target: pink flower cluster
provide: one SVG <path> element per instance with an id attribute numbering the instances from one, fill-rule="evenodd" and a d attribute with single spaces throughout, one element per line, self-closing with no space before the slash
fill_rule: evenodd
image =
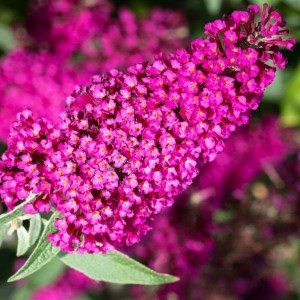
<path id="1" fill-rule="evenodd" d="M 286 34 L 281 16 L 270 7 L 264 6 L 260 22 L 256 24 L 253 20 L 260 8 L 255 5 L 250 5 L 247 12 L 235 12 L 222 20 L 206 25 L 207 37 L 195 40 L 187 50 L 181 49 L 174 54 L 158 56 L 152 64 L 138 64 L 129 68 L 126 74 L 113 69 L 105 75 L 94 76 L 90 85 L 79 87 L 67 99 L 67 107 L 59 127 L 54 127 L 44 119 L 33 120 L 30 111 L 20 113 L 12 131 L 7 151 L 2 158 L 1 186 L 0 195 L 11 210 L 15 203 L 26 198 L 30 191 L 40 196 L 25 208 L 30 213 L 49 211 L 52 204 L 63 216 L 56 221 L 57 232 L 49 236 L 52 243 L 63 251 L 104 252 L 113 248 L 136 243 L 149 229 L 148 221 L 165 207 L 172 205 L 174 197 L 189 186 L 198 173 L 198 166 L 213 160 L 223 149 L 225 139 L 239 126 L 247 122 L 250 110 L 257 108 L 265 89 L 274 79 L 276 68 L 266 64 L 269 60 L 282 69 L 286 62 L 275 43 L 281 43 L 291 50 L 294 40 L 290 39 L 283 42 L 280 36 Z M 275 24 L 280 29 L 274 31 L 274 36 L 265 36 L 264 31 L 270 24 Z M 236 35 L 235 39 L 228 38 L 228 34 Z"/>
<path id="2" fill-rule="evenodd" d="M 198 286 L 200 277 L 201 281 L 217 279 L 223 277 L 211 272 L 212 279 L 202 273 L 204 269 L 211 266 L 210 260 L 215 251 L 215 240 L 211 234 L 216 232 L 216 225 L 212 219 L 212 213 L 222 207 L 226 200 L 232 199 L 236 189 L 249 184 L 262 172 L 264 167 L 262 162 L 266 162 L 273 166 L 278 164 L 292 148 L 285 140 L 290 131 L 281 129 L 275 117 L 269 117 L 260 122 L 251 122 L 250 126 L 245 126 L 233 134 L 227 143 L 225 149 L 214 162 L 205 166 L 198 177 L 201 182 L 210 183 L 209 187 L 205 184 L 202 189 L 196 180 L 190 188 L 176 199 L 173 207 L 155 219 L 152 232 L 142 242 L 128 250 L 131 255 L 136 256 L 156 271 L 174 274 L 180 276 L 181 280 L 174 284 L 162 286 L 155 290 L 137 286 L 130 288 L 130 293 L 134 299 L 167 299 L 173 294 L 179 299 L 203 299 L 208 291 L 202 286 Z M 280 212 L 285 210 L 282 206 L 288 207 L 297 203 L 297 195 L 300 189 L 296 187 L 299 165 L 292 161 L 287 167 L 286 163 L 279 165 L 276 169 L 292 193 L 281 195 L 275 190 L 271 192 L 272 200 Z M 79 289 L 70 283 L 74 281 L 74 276 L 68 270 L 59 280 L 52 284 L 35 291 L 31 298 L 41 300 L 50 295 L 54 299 L 67 298 L 94 289 L 93 284 L 89 284 Z M 226 287 L 231 286 L 235 288 L 235 294 L 239 295 L 245 288 L 256 295 L 258 283 L 269 293 L 273 291 L 276 295 L 281 293 L 284 288 L 281 278 L 277 275 L 271 274 L 264 279 L 242 278 L 235 276 L 234 280 L 223 278 Z M 197 196 L 205 196 L 205 191 L 208 187 L 218 190 L 223 186 L 219 178 L 219 173 L 223 174 L 223 185 L 228 184 L 224 177 L 229 177 L 232 172 L 236 174 L 232 179 L 232 183 L 226 193 L 221 192 L 222 201 L 214 201 L 220 194 L 215 194 L 211 197 L 197 201 Z M 268 237 L 270 243 L 277 230 L 272 227 L 267 231 L 273 235 Z M 215 209 L 208 211 L 206 206 L 212 202 Z M 87 281 L 80 273 L 80 286 Z M 248 155 L 254 152 L 262 159 L 256 159 Z M 237 159 L 243 161 L 243 165 L 235 163 Z M 242 186 L 238 175 L 243 177 Z M 119 295 L 124 295 L 125 291 L 121 290 Z M 224 232 L 222 227 L 217 231 Z M 221 163 L 225 158 L 226 164 Z M 248 175 L 244 177 L 245 170 Z M 250 271 L 254 271 L 254 267 Z"/>
<path id="3" fill-rule="evenodd" d="M 222 280 L 222 287 L 227 290 L 227 295 L 219 287 L 213 291 L 218 295 L 223 295 L 222 300 L 231 296 L 238 299 L 250 294 L 252 298 L 272 299 L 288 291 L 287 283 L 283 274 L 271 272 L 264 267 L 264 276 L 258 278 L 253 275 L 257 267 L 260 271 L 262 267 L 257 261 L 257 266 L 250 263 L 246 253 L 242 262 L 244 273 L 239 270 L 228 279 L 219 266 L 207 275 L 204 270 L 212 267 L 211 257 L 215 252 L 215 242 L 211 235 L 211 228 L 216 227 L 206 210 L 206 204 L 220 195 L 215 194 L 213 198 L 202 199 L 199 204 L 195 202 L 195 196 L 199 191 L 203 196 L 205 190 L 201 190 L 196 180 L 188 191 L 177 198 L 173 207 L 163 214 L 157 217 L 153 225 L 153 231 L 139 244 L 135 247 L 128 249 L 130 254 L 136 256 L 152 268 L 160 272 L 171 273 L 180 276 L 181 280 L 174 284 L 162 286 L 155 290 L 139 286 L 130 287 L 131 297 L 139 300 L 154 299 L 167 299 L 174 295 L 179 299 L 209 299 L 214 296 L 209 294 L 210 290 L 206 285 L 206 281 L 213 281 Z M 202 169 L 200 178 L 205 182 L 211 182 L 210 186 L 218 189 L 222 186 L 217 173 L 230 174 L 236 168 L 232 186 L 236 186 L 225 194 L 221 192 L 224 201 L 234 198 L 234 190 L 241 187 L 240 181 L 237 175 L 243 176 L 245 170 L 256 170 L 250 172 L 251 176 L 247 176 L 247 182 L 243 180 L 243 185 L 249 186 L 263 169 L 262 161 L 267 161 L 268 165 L 276 166 L 276 170 L 287 187 L 279 192 L 275 187 L 269 189 L 271 197 L 263 201 L 267 203 L 272 202 L 280 214 L 298 210 L 298 205 L 300 164 L 298 160 L 285 161 L 286 154 L 292 149 L 286 142 L 286 134 L 290 136 L 290 131 L 281 129 L 274 116 L 270 118 L 264 118 L 262 122 L 254 122 L 236 132 L 226 144 L 225 150 L 218 156 L 216 160 Z M 97 285 L 78 272 L 67 269 L 65 273 L 54 283 L 38 289 L 31 295 L 30 299 L 41 300 L 46 299 L 71 299 L 84 293 L 97 291 L 98 298 L 104 295 L 98 290 L 106 288 L 101 285 Z M 262 232 L 268 244 L 276 242 L 275 237 L 279 234 L 289 234 L 296 231 L 298 227 L 295 223 L 280 225 L 286 230 L 278 232 L 278 224 L 275 218 L 272 226 Z M 253 160 L 248 155 L 253 152 L 264 159 Z M 244 166 L 236 164 L 236 157 L 244 162 Z M 121 289 L 118 294 L 124 296 L 127 290 Z M 215 206 L 215 211 L 223 204 L 214 202 Z M 224 158 L 232 163 L 221 164 Z M 224 228 L 220 227 L 219 231 L 224 235 Z M 244 199 L 250 205 L 249 199 Z M 231 229 L 225 227 L 225 232 Z M 105 295 L 110 292 L 105 290 Z M 223 256 L 220 262 L 224 262 Z"/>
<path id="4" fill-rule="evenodd" d="M 24 50 L 16 50 L 5 57 L 0 64 L 0 91 L 1 95 L 0 104 L 0 116 L 2 120 L 0 127 L 0 139 L 4 142 L 7 138 L 11 124 L 16 117 L 17 113 L 28 107 L 32 107 L 35 113 L 39 116 L 47 117 L 52 121 L 58 121 L 60 112 L 64 110 L 64 101 L 62 101 L 72 90 L 75 84 L 79 79 L 73 67 L 65 65 L 62 69 L 60 59 L 45 52 L 35 52 Z"/>
<path id="5" fill-rule="evenodd" d="M 92 72 L 104 72 L 116 67 L 123 69 L 131 64 L 140 63 L 152 59 L 154 54 L 161 52 L 169 52 L 174 49 L 182 47 L 182 37 L 186 37 L 187 29 L 182 13 L 156 8 L 142 18 L 138 19 L 133 12 L 126 8 L 122 8 L 117 12 L 117 17 L 111 16 L 114 11 L 112 5 L 106 0 L 87 1 L 77 0 L 49 0 L 44 2 L 34 1 L 29 16 L 29 22 L 27 28 L 29 36 L 34 42 L 47 49 L 52 53 L 65 59 L 72 59 L 75 55 L 80 56 L 80 65 L 87 65 Z"/>
<path id="6" fill-rule="evenodd" d="M 88 52 L 92 46 L 93 48 L 92 39 L 101 36 L 104 29 L 111 21 L 110 16 L 113 6 L 106 0 L 85 1 L 83 0 L 48 0 L 44 1 L 34 0 L 31 3 L 28 13 L 27 24 L 24 24 L 29 36 L 29 40 L 23 42 L 27 43 L 31 43 L 47 50 L 51 53 L 63 59 L 68 59 L 73 56 L 71 55 Z"/>
<path id="7" fill-rule="evenodd" d="M 88 5 L 87 1 L 51 0 L 47 1 L 34 1 L 29 16 L 28 32 L 29 36 L 22 43 L 30 49 L 18 49 L 11 52 L 0 61 L 0 91 L 1 95 L 0 104 L 0 118 L 6 121 L 0 123 L 0 140 L 6 141 L 10 127 L 18 112 L 30 107 L 37 116 L 47 116 L 50 121 L 56 122 L 60 113 L 64 110 L 65 99 L 72 91 L 75 85 L 87 82 L 90 77 L 96 73 L 106 71 L 112 68 L 124 68 L 129 65 L 147 60 L 160 51 L 168 52 L 183 45 L 183 40 L 180 35 L 185 23 L 181 15 L 173 11 L 157 9 L 150 12 L 149 15 L 139 21 L 132 12 L 126 9 L 120 11 L 117 19 L 111 17 L 111 5 L 102 0 L 98 0 Z"/>
<path id="8" fill-rule="evenodd" d="M 99 45 L 100 51 L 96 47 L 88 49 L 82 52 L 83 56 L 82 61 L 93 74 L 108 71 L 113 68 L 124 69 L 130 65 L 147 61 L 152 61 L 154 55 L 161 52 L 168 53 L 177 49 L 183 47 L 183 43 L 188 33 L 187 26 L 182 15 L 178 12 L 156 8 L 149 12 L 145 17 L 138 19 L 133 12 L 126 8 L 119 9 L 116 20 L 112 18 L 106 26 L 101 34 L 97 33 L 90 42 L 91 45 Z M 102 62 L 99 67 L 99 60 Z"/>

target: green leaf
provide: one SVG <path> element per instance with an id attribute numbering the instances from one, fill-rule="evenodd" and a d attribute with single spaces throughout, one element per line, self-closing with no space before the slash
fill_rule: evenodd
<path id="1" fill-rule="evenodd" d="M 0 23 L 3 24 L 8 25 L 16 22 L 17 20 L 17 12 L 14 10 L 10 8 L 9 8 L 5 5 L 0 4 Z"/>
<path id="2" fill-rule="evenodd" d="M 38 238 L 39 237 L 42 225 L 41 216 L 38 214 L 34 215 L 33 215 L 30 220 L 30 224 L 28 234 L 29 232 L 29 244 L 30 246 L 34 245 Z"/>
<path id="3" fill-rule="evenodd" d="M 47 240 L 47 236 L 52 233 L 56 230 L 54 223 L 55 219 L 59 216 L 59 212 L 54 212 L 50 218 L 47 226 L 45 227 L 43 232 L 36 247 L 26 262 L 13 276 L 8 279 L 8 282 L 10 282 L 18 280 L 28 276 L 32 274 L 40 269 L 54 258 L 58 253 L 59 249 L 55 247 Z"/>
<path id="4" fill-rule="evenodd" d="M 286 76 L 286 72 L 282 73 L 284 72 L 281 70 L 277 70 L 275 79 L 273 83 L 266 88 L 264 96 L 264 100 L 267 100 L 273 102 L 277 102 L 282 100 L 283 91 L 284 87 L 284 77 Z"/>
<path id="5" fill-rule="evenodd" d="M 300 1 L 298 0 L 285 0 L 286 3 L 296 9 L 300 11 Z"/>
<path id="6" fill-rule="evenodd" d="M 300 84 L 300 64 L 299 64 L 292 77 L 290 81 L 287 83 L 285 87 L 285 91 L 283 99 L 281 103 L 281 119 L 282 123 L 286 126 L 295 126 L 300 125 L 300 88 L 299 90 Z"/>
<path id="7" fill-rule="evenodd" d="M 17 254 L 16 254 L 18 257 L 23 255 L 26 253 L 30 246 L 29 243 L 29 235 L 24 226 L 21 226 L 21 227 L 17 229 L 18 244 L 17 249 Z"/>
<path id="8" fill-rule="evenodd" d="M 10 28 L 2 24 L 0 24 L 0 48 L 5 52 L 7 52 L 14 48 L 16 44 L 15 38 Z"/>
<path id="9" fill-rule="evenodd" d="M 263 0 L 251 0 L 249 1 L 260 6 L 263 6 L 264 3 L 268 2 L 269 5 L 275 5 L 281 0 L 267 0 L 269 1 Z"/>
<path id="10" fill-rule="evenodd" d="M 30 299 L 30 295 L 31 295 L 33 291 L 26 285 L 25 286 L 17 289 L 15 291 L 11 296 L 12 297 L 8 299 L 15 300 L 19 300 Z"/>
<path id="11" fill-rule="evenodd" d="M 61 260 L 68 266 L 83 273 L 87 276 L 94 280 L 122 284 L 133 284 L 154 285 L 170 283 L 178 281 L 178 278 L 170 275 L 158 273 L 148 268 L 127 256 L 117 251 L 113 251 L 105 254 L 76 254 L 78 253 L 70 254 L 60 253 Z"/>
<path id="12" fill-rule="evenodd" d="M 5 237 L 10 226 L 11 225 L 7 224 L 5 225 L 0 227 L 0 248 Z"/>
<path id="13" fill-rule="evenodd" d="M 205 0 L 205 4 L 208 12 L 212 15 L 216 15 L 220 12 L 223 0 Z"/>
<path id="14" fill-rule="evenodd" d="M 5 225 L 10 222 L 25 214 L 23 210 L 24 205 L 32 201 L 35 197 L 35 195 L 30 195 L 26 200 L 19 205 L 14 208 L 15 209 L 7 213 L 3 214 L 0 215 L 0 227 Z"/>
<path id="15" fill-rule="evenodd" d="M 219 223 L 227 223 L 231 221 L 234 217 L 232 213 L 232 212 L 225 210 L 220 210 L 222 209 L 218 210 L 214 213 L 213 218 L 214 222 Z"/>

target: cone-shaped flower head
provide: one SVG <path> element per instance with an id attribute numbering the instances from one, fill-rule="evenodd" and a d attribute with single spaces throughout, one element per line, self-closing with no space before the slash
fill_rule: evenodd
<path id="1" fill-rule="evenodd" d="M 248 121 L 250 111 L 257 108 L 266 87 L 274 80 L 276 67 L 283 68 L 286 62 L 279 50 L 278 44 L 291 49 L 294 43 L 292 39 L 283 41 L 281 37 L 287 33 L 280 15 L 265 4 L 259 22 L 255 23 L 254 19 L 259 10 L 258 6 L 250 5 L 247 12 L 236 11 L 223 19 L 206 25 L 207 38 L 195 39 L 187 50 L 181 49 L 171 55 L 161 55 L 151 64 L 139 64 L 129 68 L 126 74 L 113 69 L 105 75 L 93 77 L 91 84 L 76 89 L 72 96 L 67 97 L 67 107 L 59 127 L 55 127 L 44 119 L 34 120 L 29 110 L 21 113 L 12 131 L 8 151 L 2 156 L 1 197 L 10 209 L 17 201 L 26 199 L 30 191 L 38 195 L 37 199 L 26 207 L 26 211 L 32 213 L 48 211 L 52 204 L 63 216 L 56 221 L 57 232 L 49 236 L 52 243 L 64 251 L 103 252 L 125 244 L 132 245 L 150 228 L 148 223 L 154 215 L 173 203 L 173 198 L 190 185 L 198 172 L 198 166 L 213 160 L 223 149 L 225 140 L 236 128 Z"/>

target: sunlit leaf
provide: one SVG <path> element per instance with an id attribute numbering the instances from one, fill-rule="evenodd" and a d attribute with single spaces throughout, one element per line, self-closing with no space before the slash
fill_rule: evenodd
<path id="1" fill-rule="evenodd" d="M 38 214 L 34 215 L 30 218 L 30 224 L 28 234 L 29 232 L 29 244 L 30 246 L 34 245 L 38 238 L 39 237 L 42 226 L 41 216 Z"/>
<path id="2" fill-rule="evenodd" d="M 24 226 L 21 226 L 21 227 L 17 229 L 18 244 L 17 249 L 17 254 L 16 254 L 18 257 L 23 255 L 26 253 L 30 246 L 29 243 L 29 235 Z"/>
<path id="3" fill-rule="evenodd" d="M 126 284 L 156 285 L 169 283 L 178 281 L 178 278 L 170 275 L 157 273 L 127 256 L 117 251 L 113 251 L 106 254 L 65 254 L 61 253 L 60 256 L 61 260 L 68 266 L 83 273 L 87 276 L 97 281 L 104 281 L 113 283 Z"/>

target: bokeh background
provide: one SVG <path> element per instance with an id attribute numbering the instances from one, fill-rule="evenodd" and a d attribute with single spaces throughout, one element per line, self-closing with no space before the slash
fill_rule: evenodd
<path id="1" fill-rule="evenodd" d="M 85 83 L 91 75 L 115 68 L 124 69 L 131 64 L 151 59 L 153 55 L 161 51 L 169 52 L 186 45 L 192 39 L 203 35 L 204 24 L 234 10 L 244 10 L 250 2 L 261 5 L 266 1 L 281 12 L 297 42 L 294 52 L 286 53 L 289 61 L 286 70 L 278 72 L 275 83 L 270 86 L 260 107 L 253 115 L 252 122 L 234 134 L 227 144 L 224 152 L 212 163 L 203 169 L 191 188 L 178 198 L 175 205 L 154 221 L 154 230 L 138 245 L 124 251 L 157 271 L 166 272 L 181 277 L 181 282 L 161 287 L 122 286 L 94 282 L 81 274 L 66 268 L 56 259 L 37 273 L 19 283 L 6 283 L 7 278 L 25 261 L 15 256 L 17 241 L 15 234 L 4 237 L 0 253 L 0 299 L 24 300 L 29 299 L 49 300 L 72 299 L 82 300 L 103 299 L 166 299 L 170 300 L 189 299 L 222 300 L 251 299 L 300 299 L 300 101 L 300 0 L 245 1 L 237 0 L 179 0 L 175 1 L 147 0 L 0 0 L 0 127 L 1 153 L 5 150 L 9 128 L 19 110 L 29 107 L 38 115 L 46 116 L 55 121 L 63 108 L 66 96 L 71 93 L 75 84 Z"/>

